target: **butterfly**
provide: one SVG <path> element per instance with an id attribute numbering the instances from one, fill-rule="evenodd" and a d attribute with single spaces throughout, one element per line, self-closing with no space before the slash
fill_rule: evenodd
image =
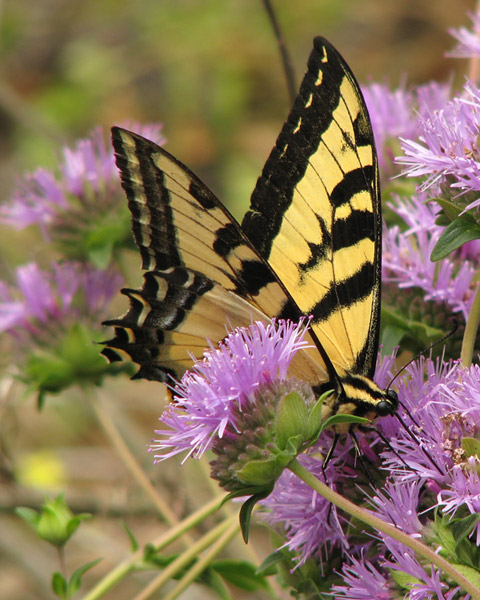
<path id="1" fill-rule="evenodd" d="M 255 320 L 311 318 L 307 339 L 313 347 L 297 353 L 290 371 L 319 390 L 334 390 L 328 401 L 331 412 L 353 414 L 369 418 L 394 413 L 397 406 L 396 392 L 382 390 L 372 381 L 378 349 L 381 275 L 381 213 L 378 168 L 371 123 L 359 86 L 346 62 L 329 42 L 317 36 L 299 93 L 253 192 L 250 206 L 240 226 L 218 199 L 186 166 L 153 142 L 116 126 L 112 130 L 113 147 L 132 218 L 133 233 L 143 261 L 144 281 L 142 289 L 122 289 L 131 306 L 123 317 L 103 323 L 114 327 L 115 336 L 105 343 L 103 353 L 111 362 L 129 358 L 140 366 L 135 377 L 166 382 L 179 378 L 192 364 L 192 354 L 200 358 L 209 340 L 215 344 L 226 336 L 226 327 L 249 326 Z"/>

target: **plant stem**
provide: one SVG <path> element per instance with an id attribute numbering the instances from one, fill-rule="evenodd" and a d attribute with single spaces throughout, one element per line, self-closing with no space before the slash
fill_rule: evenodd
<path id="1" fill-rule="evenodd" d="M 461 362 L 463 366 L 468 368 L 471 364 L 473 355 L 477 332 L 480 319 L 480 285 L 478 283 L 473 302 L 471 306 L 466 325 L 462 342 L 461 355 Z"/>
<path id="2" fill-rule="evenodd" d="M 226 532 L 231 530 L 234 524 L 236 533 L 238 527 L 237 520 L 237 516 L 234 515 L 222 522 L 193 544 L 176 559 L 171 563 L 140 592 L 133 600 L 145 600 L 151 597 L 151 595 L 163 586 L 172 578 L 198 557 L 199 553 L 217 541 L 226 534 Z"/>
<path id="3" fill-rule="evenodd" d="M 177 517 L 155 488 L 139 463 L 130 450 L 123 438 L 120 434 L 108 411 L 107 411 L 101 398 L 95 395 L 92 400 L 92 405 L 98 420 L 108 438 L 119 455 L 122 461 L 130 473 L 152 502 L 164 520 L 170 525 L 176 525 L 178 521 Z M 90 389 L 90 396 L 94 391 Z"/>
<path id="4" fill-rule="evenodd" d="M 162 535 L 155 539 L 151 542 L 152 546 L 158 551 L 172 543 L 186 532 L 210 515 L 217 511 L 223 501 L 224 495 L 214 499 L 210 502 Z M 120 563 L 109 573 L 89 592 L 83 598 L 83 600 L 97 600 L 102 597 L 105 593 L 116 585 L 129 573 L 140 565 L 143 559 L 144 549 L 140 548 Z"/>
<path id="5" fill-rule="evenodd" d="M 361 508 L 332 490 L 313 475 L 299 463 L 297 459 L 293 459 L 288 468 L 313 489 L 333 504 L 352 516 L 375 529 L 397 540 L 404 545 L 408 547 L 447 574 L 476 600 L 480 600 L 480 591 L 450 563 L 427 546 L 418 540 L 406 534 L 396 527 L 382 520 L 369 511 Z"/>
<path id="6" fill-rule="evenodd" d="M 295 77 L 293 63 L 282 31 L 278 20 L 271 2 L 270 0 L 262 0 L 277 41 L 278 46 L 281 56 L 284 73 L 287 85 L 287 89 L 291 104 L 293 104 L 297 94 L 297 87 L 295 81 Z"/>
<path id="7" fill-rule="evenodd" d="M 469 59 L 468 74 L 468 80 L 476 84 L 478 80 L 479 62 L 478 56 L 474 56 Z M 475 12 L 477 15 L 480 11 L 480 0 L 477 0 L 475 8 Z"/>

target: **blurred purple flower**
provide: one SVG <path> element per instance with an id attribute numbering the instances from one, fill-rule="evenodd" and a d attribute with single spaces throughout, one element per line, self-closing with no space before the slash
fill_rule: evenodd
<path id="1" fill-rule="evenodd" d="M 254 393 L 262 384 L 286 378 L 289 365 L 295 353 L 310 344 L 303 340 L 309 326 L 305 320 L 297 324 L 287 321 L 257 322 L 248 328 L 238 328 L 229 334 L 217 349 L 213 347 L 204 354 L 204 360 L 196 362 L 191 372 L 185 374 L 175 388 L 177 403 L 168 405 L 160 420 L 171 429 L 155 431 L 164 439 L 154 440 L 149 451 L 160 452 L 154 458 L 162 460 L 185 451 L 188 456 L 201 457 L 204 452 L 211 447 L 216 437 L 222 438 L 228 424 L 235 426 L 233 415 L 235 405 L 241 410 L 245 401 L 254 401 Z"/>
<path id="2" fill-rule="evenodd" d="M 418 115 L 422 115 L 443 108 L 450 98 L 450 85 L 433 82 L 408 91 L 404 85 L 394 90 L 390 90 L 386 85 L 375 83 L 362 87 L 362 90 L 369 113 L 375 138 L 380 168 L 385 169 L 393 162 L 395 153 L 400 138 L 414 139 L 419 135 Z"/>
<path id="3" fill-rule="evenodd" d="M 81 264 L 64 262 L 65 263 L 53 263 L 50 271 L 43 270 L 33 262 L 18 268 L 16 272 L 16 286 L 7 286 L 4 282 L 0 282 L 0 331 L 8 333 L 20 341 L 27 342 L 33 338 L 42 338 L 50 329 L 58 330 L 59 323 L 72 323 L 80 318 L 96 323 L 100 320 L 106 305 L 115 294 L 122 282 L 122 278 L 113 270 L 99 271 Z"/>
<path id="4" fill-rule="evenodd" d="M 403 173 L 408 177 L 426 177 L 420 189 L 433 188 L 433 193 L 437 193 L 443 183 L 447 183 L 453 188 L 458 188 L 460 193 L 473 190 L 480 191 L 480 172 L 479 151 L 477 139 L 480 122 L 480 104 L 478 100 L 480 93 L 476 87 L 469 83 L 464 88 L 465 97 L 453 99 L 442 108 L 435 110 L 430 109 L 419 115 L 417 140 L 401 137 L 401 145 L 405 155 L 396 158 L 397 163 L 406 166 Z M 469 204 L 467 209 L 477 205 L 480 201 Z"/>
<path id="5" fill-rule="evenodd" d="M 386 144 L 392 138 L 415 136 L 415 121 L 412 110 L 414 101 L 413 94 L 405 90 L 404 86 L 392 91 L 385 85 L 374 83 L 367 86 L 361 87 L 372 124 L 378 154 L 379 164 L 384 169 L 394 158 L 392 152 Z"/>
<path id="6" fill-rule="evenodd" d="M 20 181 L 11 201 L 0 207 L 0 222 L 19 229 L 35 224 L 39 226 L 44 236 L 50 238 L 49 228 L 65 213 L 87 207 L 96 208 L 100 198 L 102 204 L 111 199 L 115 192 L 120 190 L 118 172 L 115 165 L 114 155 L 110 145 L 106 143 L 104 134 L 101 128 L 95 128 L 89 137 L 78 141 L 73 148 L 63 148 L 63 158 L 60 163 L 60 177 L 56 176 L 48 170 L 40 168 Z M 163 143 L 164 139 L 161 133 L 161 124 L 143 126 L 132 124 L 133 129 L 158 143 Z M 118 203 L 123 202 L 123 195 L 118 193 Z"/>
<path id="7" fill-rule="evenodd" d="M 452 311 L 459 312 L 466 318 L 472 302 L 476 264 L 468 260 L 458 261 L 453 257 L 434 263 L 429 258 L 442 232 L 442 228 L 435 223 L 440 208 L 435 202 L 427 202 L 426 193 L 419 193 L 408 199 L 395 198 L 395 202 L 388 205 L 407 224 L 407 230 L 402 232 L 398 226 L 393 226 L 384 232 L 382 281 L 395 283 L 400 288 L 417 287 L 425 291 L 425 300 L 432 300 L 438 303 L 446 303 Z"/>
<path id="8" fill-rule="evenodd" d="M 451 28 L 449 32 L 459 43 L 454 49 L 447 53 L 447 56 L 458 58 L 472 58 L 480 56 L 480 13 L 470 13 L 469 16 L 473 25 L 472 30 L 462 27 L 457 29 Z"/>
<path id="9" fill-rule="evenodd" d="M 376 568 L 371 562 L 363 557 L 359 559 L 352 557 L 349 563 L 344 565 L 341 574 L 344 580 L 344 585 L 336 585 L 332 586 L 331 590 L 336 600 L 370 600 L 374 599 L 381 600 L 394 600 L 396 596 L 390 585 L 388 573 L 384 573 Z"/>

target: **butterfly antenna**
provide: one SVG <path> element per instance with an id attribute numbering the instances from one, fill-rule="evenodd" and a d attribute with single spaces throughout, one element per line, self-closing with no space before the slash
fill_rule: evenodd
<path id="1" fill-rule="evenodd" d="M 280 53 L 290 101 L 292 106 L 297 94 L 297 87 L 295 79 L 295 72 L 292 59 L 289 51 L 281 28 L 272 4 L 270 0 L 262 0 L 264 7 L 266 11 L 275 36 Z"/>
<path id="2" fill-rule="evenodd" d="M 396 374 L 391 380 L 388 385 L 386 389 L 388 391 L 394 382 L 399 376 L 407 367 L 421 356 L 424 355 L 436 346 L 442 343 L 456 333 L 459 325 L 457 319 L 453 318 L 452 320 L 453 324 L 453 329 L 445 335 L 439 340 L 436 341 L 431 344 L 425 349 L 419 352 L 404 365 Z"/>
<path id="3" fill-rule="evenodd" d="M 450 337 L 454 335 L 458 329 L 458 321 L 454 317 L 453 322 L 453 326 L 451 330 L 439 340 L 431 344 L 424 350 L 418 353 L 399 370 L 391 380 L 387 387 L 387 392 L 393 383 L 407 367 L 421 356 L 425 354 L 437 345 L 442 343 Z M 395 416 L 398 420 L 408 435 L 417 445 L 421 447 L 423 452 L 428 459 L 438 472 L 442 473 L 442 472 L 429 453 L 421 443 L 419 439 L 415 435 L 396 411 Z M 405 404 L 400 401 L 399 402 L 405 412 L 417 428 L 421 429 L 420 425 Z M 400 458 L 397 453 L 395 453 L 399 459 Z"/>

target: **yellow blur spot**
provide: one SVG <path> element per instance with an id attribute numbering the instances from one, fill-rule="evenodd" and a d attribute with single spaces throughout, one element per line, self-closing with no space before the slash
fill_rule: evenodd
<path id="1" fill-rule="evenodd" d="M 64 485 L 66 480 L 66 471 L 63 463 L 54 452 L 46 450 L 32 453 L 23 457 L 19 462 L 17 468 L 17 479 L 19 483 L 27 487 L 46 489 L 56 489 Z"/>

